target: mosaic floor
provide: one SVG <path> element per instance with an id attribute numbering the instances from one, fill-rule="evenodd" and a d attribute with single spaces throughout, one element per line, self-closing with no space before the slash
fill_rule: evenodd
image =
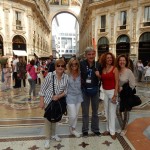
<path id="1" fill-rule="evenodd" d="M 44 150 L 44 134 L 43 127 L 44 123 L 43 118 L 43 111 L 39 107 L 39 101 L 38 92 L 41 86 L 37 85 L 36 92 L 37 90 L 37 99 L 34 101 L 28 102 L 28 85 L 26 89 L 22 89 L 18 90 L 10 89 L 6 91 L 0 90 L 0 150 Z M 64 116 L 61 122 L 58 123 L 56 129 L 57 134 L 59 134 L 62 139 L 62 142 L 51 141 L 51 145 L 50 149 L 55 150 L 80 150 L 84 149 L 89 150 L 134 150 L 148 150 L 148 147 L 150 147 L 150 90 L 150 84 L 145 83 L 141 83 L 137 85 L 137 94 L 141 97 L 142 101 L 141 105 L 133 109 L 130 113 L 129 123 L 126 136 L 120 136 L 119 131 L 120 133 L 120 128 L 118 120 L 116 118 L 117 139 L 114 141 L 108 136 L 95 137 L 91 132 L 89 138 L 82 138 L 84 137 L 78 138 L 73 137 L 69 134 L 68 127 L 68 120 L 67 116 Z M 100 113 L 99 117 L 100 119 L 100 131 L 103 132 L 105 131 L 105 125 L 104 116 Z M 77 129 L 81 134 L 82 120 L 82 115 L 80 110 Z M 100 103 L 100 112 L 104 111 L 103 110 L 102 103 Z M 0 87 L 2 87 L 2 83 L 0 83 Z"/>

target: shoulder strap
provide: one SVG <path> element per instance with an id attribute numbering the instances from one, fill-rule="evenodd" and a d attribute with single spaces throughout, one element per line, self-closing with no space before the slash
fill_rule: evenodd
<path id="1" fill-rule="evenodd" d="M 54 74 L 52 75 L 53 77 L 53 95 L 55 95 L 54 83 Z"/>

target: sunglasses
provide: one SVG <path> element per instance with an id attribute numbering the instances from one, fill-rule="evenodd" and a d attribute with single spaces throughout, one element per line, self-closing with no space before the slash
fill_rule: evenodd
<path id="1" fill-rule="evenodd" d="M 57 67 L 65 68 L 65 65 L 57 65 Z"/>
<path id="2" fill-rule="evenodd" d="M 77 66 L 79 64 L 77 63 L 72 63 L 71 66 Z"/>

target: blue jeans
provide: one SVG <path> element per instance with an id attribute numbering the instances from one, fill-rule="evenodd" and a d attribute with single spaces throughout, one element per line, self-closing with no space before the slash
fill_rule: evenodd
<path id="1" fill-rule="evenodd" d="M 83 120 L 82 132 L 88 132 L 89 128 L 89 112 L 90 102 L 91 100 L 92 111 L 91 126 L 91 131 L 94 132 L 99 132 L 99 119 L 98 115 L 99 99 L 99 92 L 97 92 L 97 94 L 93 96 L 90 96 L 92 97 L 85 95 L 83 92 L 83 102 L 81 103 L 82 109 L 82 116 L 83 114 L 82 122 Z"/>
<path id="2" fill-rule="evenodd" d="M 30 86 L 29 93 L 30 97 L 32 92 L 33 92 L 33 96 L 37 95 L 36 94 L 35 89 L 36 81 L 32 79 L 28 79 Z"/>

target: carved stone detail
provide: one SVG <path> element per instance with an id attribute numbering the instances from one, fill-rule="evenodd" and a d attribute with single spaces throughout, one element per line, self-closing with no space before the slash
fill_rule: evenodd
<path id="1" fill-rule="evenodd" d="M 5 21 L 4 20 L 5 24 L 5 28 L 6 38 L 8 41 L 10 36 L 9 32 L 10 34 L 9 27 L 9 9 L 4 9 Z"/>
<path id="2" fill-rule="evenodd" d="M 111 43 L 113 43 L 114 31 L 114 19 L 115 13 L 111 13 Z"/>
<path id="3" fill-rule="evenodd" d="M 117 32 L 117 37 L 120 35 L 124 34 L 128 35 L 129 30 L 120 30 L 118 31 Z"/>
<path id="4" fill-rule="evenodd" d="M 133 8 L 132 13 L 133 11 L 133 28 L 132 37 L 132 41 L 136 41 L 136 28 L 137 14 L 138 8 Z"/>

